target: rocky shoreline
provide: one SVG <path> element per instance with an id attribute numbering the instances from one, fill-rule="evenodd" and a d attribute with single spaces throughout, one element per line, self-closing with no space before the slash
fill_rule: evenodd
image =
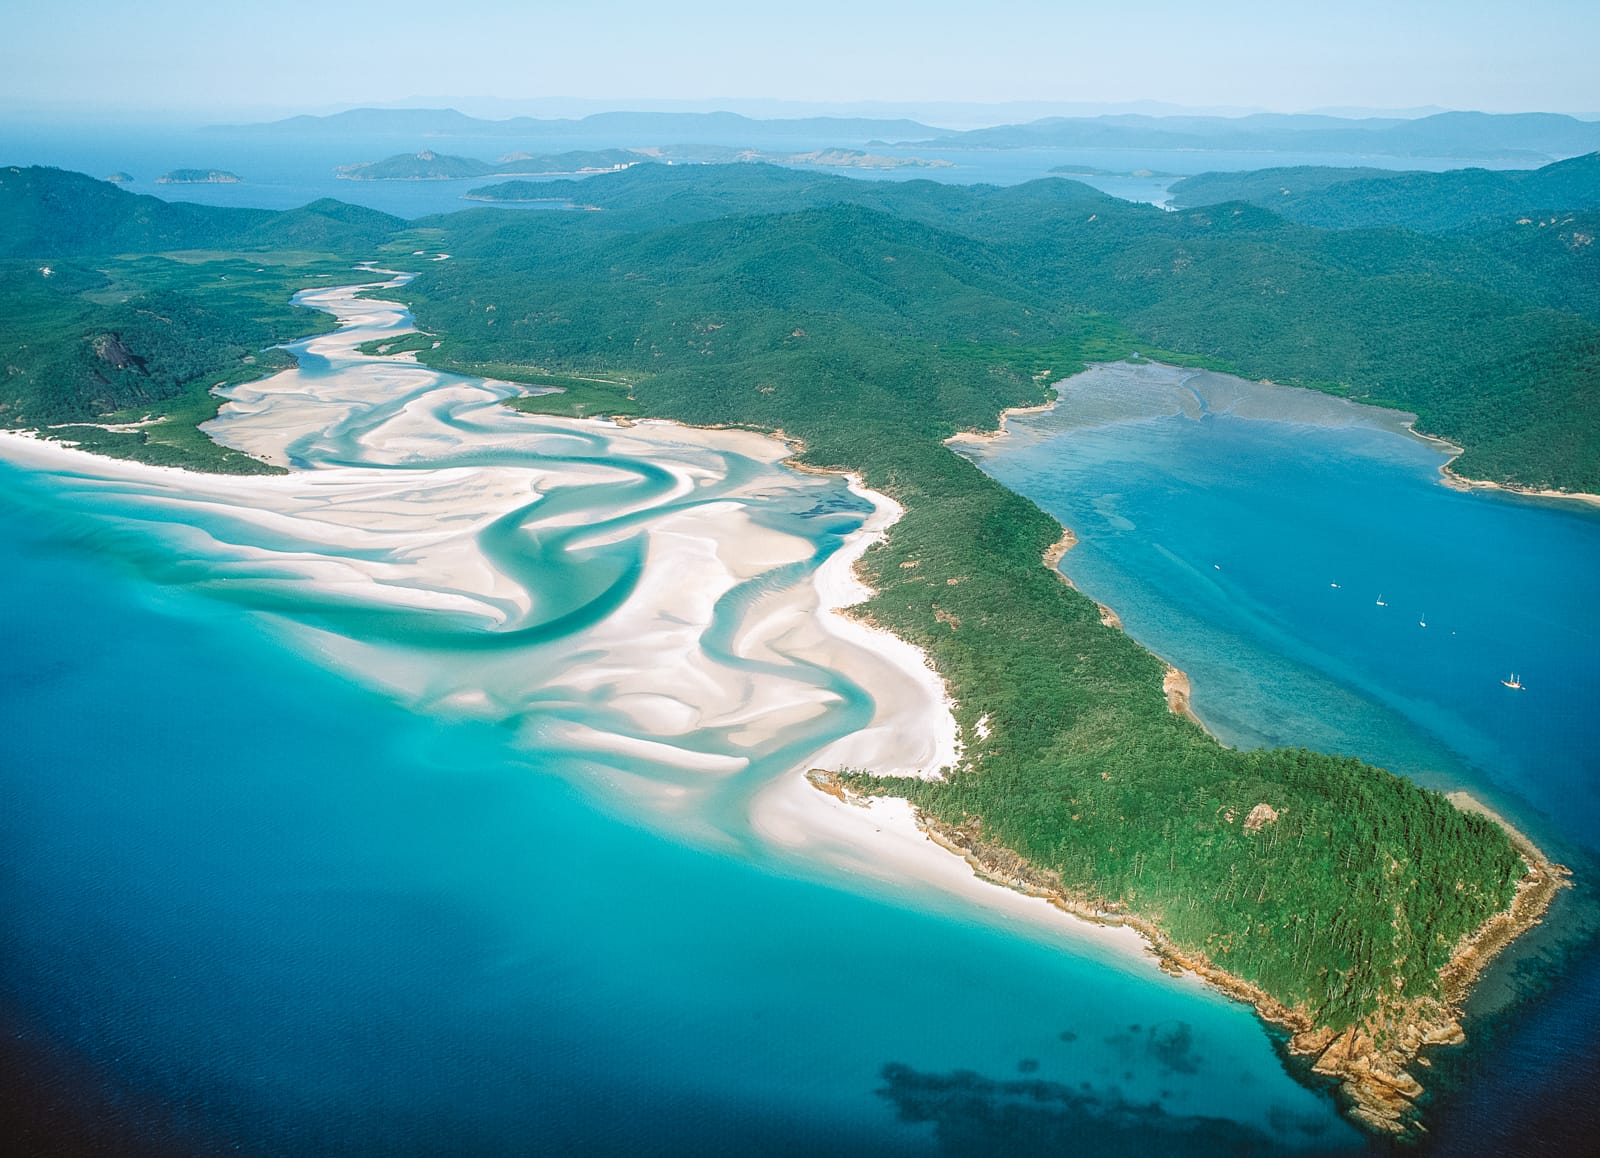
<path id="1" fill-rule="evenodd" d="M 1302 1078 L 1334 1082 L 1347 1115 L 1374 1132 L 1402 1138 L 1422 1132 L 1416 1103 L 1424 1088 L 1407 1069 L 1426 1047 L 1461 1043 L 1465 1037 L 1459 1021 L 1462 1005 L 1475 979 L 1498 952 L 1539 923 L 1559 889 L 1567 886 L 1568 869 L 1549 861 L 1528 839 L 1464 794 L 1454 794 L 1451 801 L 1463 809 L 1480 812 L 1504 826 L 1528 867 L 1511 905 L 1461 941 L 1440 974 L 1440 996 L 1391 1002 L 1356 1026 L 1340 1031 L 1317 1025 L 1310 1012 L 1283 1004 L 1254 984 L 1219 967 L 1203 953 L 1181 949 L 1150 919 L 1067 887 L 1056 873 L 1039 869 L 1008 848 L 984 840 L 977 824 L 951 825 L 917 812 L 917 823 L 931 841 L 964 859 L 979 877 L 1029 895 L 1042 897 L 1070 915 L 1099 925 L 1132 928 L 1143 936 L 1165 971 L 1192 971 L 1231 997 L 1251 1004 L 1262 1019 L 1288 1032 L 1287 1050 L 1303 1067 Z M 832 772 L 813 770 L 808 778 L 816 788 L 847 802 L 865 804 L 872 798 L 854 792 Z"/>

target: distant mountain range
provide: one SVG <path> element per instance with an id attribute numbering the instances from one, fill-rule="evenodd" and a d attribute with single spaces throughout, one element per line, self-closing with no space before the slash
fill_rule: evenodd
<path id="1" fill-rule="evenodd" d="M 300 116 L 260 124 L 211 127 L 211 132 L 336 136 L 464 137 L 489 136 L 533 138 L 606 137 L 621 143 L 657 144 L 675 140 L 696 139 L 720 142 L 783 138 L 836 141 L 861 141 L 871 137 L 929 136 L 940 131 L 912 120 L 827 117 L 761 120 L 730 113 L 606 112 L 575 119 L 542 119 L 527 117 L 490 120 L 471 117 L 452 109 L 381 109 L 361 108 L 327 116 Z"/>
<path id="2" fill-rule="evenodd" d="M 1048 118 L 1028 123 L 946 134 L 912 143 L 948 148 L 1088 147 L 1366 154 L 1380 156 L 1545 161 L 1600 150 L 1600 123 L 1549 113 L 1503 114 L 1451 112 L 1415 119 L 1381 118 L 1348 119 L 1330 116 L 1262 114 L 1236 118 L 1126 115 L 1085 118 Z"/>
<path id="3" fill-rule="evenodd" d="M 1314 114 L 1258 114 L 1239 117 L 1135 114 L 1045 118 L 1028 122 L 958 132 L 937 129 L 913 120 L 823 116 L 786 119 L 759 119 L 726 112 L 604 112 L 576 119 L 545 119 L 523 116 L 497 120 L 476 118 L 452 109 L 360 109 L 324 116 L 300 116 L 262 124 L 212 127 L 211 132 L 338 137 L 583 139 L 615 146 L 658 146 L 690 140 L 733 146 L 770 146 L 783 140 L 819 144 L 908 145 L 942 149 L 1077 148 L 1121 148 L 1314 153 L 1525 162 L 1531 166 L 1600 149 L 1600 123 L 1551 113 L 1498 114 L 1449 112 L 1412 119 L 1390 116 L 1355 118 Z"/>
<path id="4" fill-rule="evenodd" d="M 951 162 L 900 156 L 882 156 L 849 149 L 837 148 L 791 153 L 773 153 L 755 149 L 712 145 L 681 145 L 644 149 L 577 150 L 554 154 L 509 153 L 493 163 L 467 157 L 439 154 L 427 149 L 415 154 L 399 154 L 377 162 L 339 166 L 338 177 L 353 180 L 452 180 L 495 175 L 516 177 L 582 175 L 621 170 L 643 162 L 663 162 L 669 164 L 711 164 L 761 162 L 829 168 L 888 169 L 915 167 L 949 167 Z"/>

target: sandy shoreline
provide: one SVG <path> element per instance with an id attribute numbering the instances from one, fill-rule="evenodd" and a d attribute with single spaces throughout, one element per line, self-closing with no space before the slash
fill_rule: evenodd
<path id="1" fill-rule="evenodd" d="M 1534 488 L 1469 478 L 1456 473 L 1448 463 L 1440 467 L 1441 484 L 1458 491 L 1469 492 L 1477 490 L 1492 490 L 1524 497 L 1554 499 L 1581 503 L 1589 506 L 1600 507 L 1600 494 Z M 1460 448 L 1454 448 L 1459 456 Z"/>

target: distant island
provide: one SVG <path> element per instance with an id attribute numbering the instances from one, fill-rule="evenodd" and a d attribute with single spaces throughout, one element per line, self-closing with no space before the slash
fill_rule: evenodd
<path id="1" fill-rule="evenodd" d="M 573 175 L 616 171 L 653 158 L 637 150 L 615 149 L 592 151 L 572 151 L 556 154 L 509 153 L 493 164 L 473 158 L 443 154 L 425 149 L 415 154 L 398 154 L 380 161 L 340 166 L 335 171 L 338 178 L 352 180 L 458 180 L 492 175 L 525 176 Z"/>
<path id="2" fill-rule="evenodd" d="M 513 177 L 577 176 L 620 171 L 641 163 L 692 164 L 757 163 L 880 170 L 914 167 L 921 168 L 953 167 L 952 161 L 883 155 L 843 148 L 831 148 L 792 153 L 774 153 L 756 149 L 714 145 L 679 145 L 636 149 L 574 150 L 555 154 L 509 153 L 492 163 L 468 157 L 441 154 L 426 149 L 414 154 L 398 154 L 380 161 L 339 166 L 335 171 L 340 180 L 457 180 L 494 175 Z M 467 196 L 477 199 L 506 200 L 510 197 L 478 197 L 476 189 Z"/>
<path id="3" fill-rule="evenodd" d="M 888 138 L 915 146 L 992 149 L 1052 147 L 1230 151 L 1240 150 L 1401 157 L 1435 157 L 1522 162 L 1535 165 L 1600 149 L 1600 124 L 1561 114 L 1538 113 L 1498 114 L 1462 111 L 1416 118 L 1261 114 L 1238 117 L 1114 115 L 1090 117 L 1048 117 L 1029 122 L 944 133 L 920 139 Z"/>
<path id="4" fill-rule="evenodd" d="M 186 169 L 171 170 L 156 179 L 158 184 L 234 183 L 240 183 L 243 179 L 238 175 L 229 171 L 213 169 Z"/>
<path id="5" fill-rule="evenodd" d="M 105 180 L 113 184 L 119 185 L 124 184 L 131 183 L 135 180 L 133 176 L 124 171 L 117 171 L 106 177 Z"/>
<path id="6" fill-rule="evenodd" d="M 813 165 L 832 168 L 850 168 L 880 170 L 903 168 L 952 168 L 955 164 L 949 160 L 893 156 L 840 148 L 832 148 L 804 153 L 796 153 L 783 156 L 763 157 L 775 163 Z"/>
<path id="7" fill-rule="evenodd" d="M 724 111 L 712 112 L 610 111 L 575 119 L 520 116 L 503 119 L 488 119 L 469 116 L 454 109 L 390 109 L 358 108 L 327 116 L 302 115 L 267 123 L 211 126 L 201 131 L 296 136 L 388 136 L 417 138 L 502 136 L 535 139 L 574 137 L 590 140 L 602 137 L 638 139 L 644 137 L 664 141 L 702 140 L 739 141 L 785 139 L 813 142 L 824 140 L 858 142 L 873 138 L 901 140 L 931 136 L 941 130 L 914 120 L 827 116 L 762 119 Z"/>
<path id="8" fill-rule="evenodd" d="M 1163 179 L 1177 179 L 1181 174 L 1140 168 L 1127 171 L 1109 170 L 1083 165 L 1065 164 L 1051 168 L 1047 172 L 1053 175 L 1105 177 L 1124 177 L 1144 179 L 1156 178 Z"/>

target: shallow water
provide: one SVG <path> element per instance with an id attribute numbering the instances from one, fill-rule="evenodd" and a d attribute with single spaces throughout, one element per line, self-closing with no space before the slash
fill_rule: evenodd
<path id="1" fill-rule="evenodd" d="M 891 668 L 857 683 L 861 660 L 819 626 L 815 575 L 872 513 L 839 479 L 784 471 L 781 447 L 755 437 L 545 421 L 503 411 L 511 388 L 354 353 L 355 343 L 406 324 L 400 310 L 322 291 L 310 300 L 353 313 L 346 331 L 302 344 L 302 370 L 237 391 L 217 436 L 307 468 L 276 480 L 207 480 L 80 459 L 0 466 L 0 527 L 12 547 L 4 587 L 0 929 L 3 1012 L 28 1048 L 11 1085 L 33 1101 L 60 1099 L 127 1148 L 373 1153 L 1042 1152 L 1070 1144 L 1108 1153 L 1187 1152 L 1360 1147 L 1327 1098 L 1291 1080 L 1250 1011 L 1128 954 L 915 885 L 893 886 L 771 846 L 751 824 L 753 799 L 890 711 Z M 900 736 L 911 766 L 937 754 L 925 736 Z"/>
<path id="2" fill-rule="evenodd" d="M 1446 453 L 1404 431 L 1403 417 L 1302 391 L 1157 365 L 1121 364 L 1094 368 L 1064 383 L 1053 411 L 1011 417 L 1004 439 L 957 444 L 998 480 L 1033 499 L 1078 534 L 1061 568 L 1088 595 L 1114 607 L 1130 634 L 1191 675 L 1194 708 L 1213 732 L 1234 746 L 1298 745 L 1356 755 L 1442 789 L 1465 788 L 1502 811 L 1552 854 L 1578 869 L 1578 887 L 1560 899 L 1546 928 L 1529 937 L 1482 985 L 1468 1020 L 1469 1049 L 1435 1054 L 1450 1081 L 1423 1082 L 1444 1089 L 1432 1125 L 1457 1149 L 1494 1148 L 1544 1129 L 1576 1139 L 1595 1123 L 1580 1102 L 1566 1125 L 1532 1123 L 1568 1083 L 1600 1076 L 1600 975 L 1590 934 L 1596 923 L 1592 868 L 1600 851 L 1600 672 L 1600 609 L 1592 598 L 1600 564 L 1600 511 L 1572 502 L 1446 488 L 1439 480 Z M 1525 690 L 1501 684 L 1515 670 Z"/>

